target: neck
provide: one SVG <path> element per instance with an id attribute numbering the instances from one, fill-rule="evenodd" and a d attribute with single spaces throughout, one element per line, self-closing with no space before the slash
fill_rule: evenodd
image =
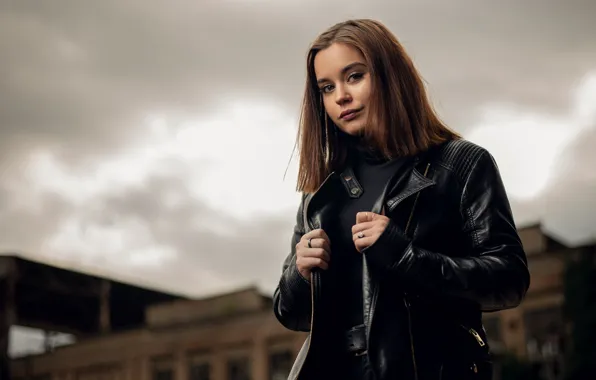
<path id="1" fill-rule="evenodd" d="M 348 150 L 348 156 L 349 160 L 365 160 L 372 163 L 379 163 L 387 161 L 382 155 L 365 140 L 364 136 L 360 135 L 351 135 L 341 132 L 342 136 L 342 139 L 347 146 Z"/>

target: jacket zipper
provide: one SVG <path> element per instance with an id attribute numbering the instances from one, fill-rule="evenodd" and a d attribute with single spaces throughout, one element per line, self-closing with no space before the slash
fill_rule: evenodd
<path id="1" fill-rule="evenodd" d="M 407 299 L 407 295 L 404 295 L 404 303 L 407 310 L 408 318 L 408 326 L 410 345 L 412 361 L 414 373 L 414 380 L 418 380 L 418 376 L 417 363 L 415 352 L 413 332 L 412 325 L 412 321 L 410 309 L 410 304 Z"/>
<path id="2" fill-rule="evenodd" d="M 485 342 L 477 331 L 473 328 L 464 326 L 465 325 L 460 325 L 460 328 L 461 327 L 474 337 L 480 347 L 482 347 L 486 346 L 486 342 Z M 478 374 L 478 367 L 476 363 L 477 362 L 472 362 L 470 369 L 474 374 Z"/>
<path id="3" fill-rule="evenodd" d="M 407 294 L 405 292 L 403 298 L 405 306 L 407 310 L 408 318 L 408 326 L 410 345 L 412 361 L 414 373 L 414 379 L 418 380 L 417 360 L 416 359 L 414 341 L 410 304 L 407 298 Z M 406 225 L 405 232 L 406 237 L 413 217 L 414 213 L 419 197 L 420 193 L 418 193 L 415 198 L 413 206 Z M 424 173 L 424 177 L 426 177 L 428 173 L 430 167 L 430 163 L 428 163 Z"/>
<path id="4" fill-rule="evenodd" d="M 372 300 L 371 305 L 369 311 L 369 322 L 367 328 L 367 347 L 370 347 L 369 340 L 370 336 L 370 332 L 374 315 L 374 307 L 378 293 L 376 287 L 374 287 L 372 293 Z M 417 380 L 417 373 L 415 355 L 413 343 L 413 334 L 411 330 L 411 320 L 410 316 L 408 322 L 410 327 L 409 330 L 410 336 L 412 357 L 415 370 L 416 380 Z M 406 235 L 408 231 L 420 193 L 419 192 L 416 196 L 410 215 L 408 219 L 405 231 Z M 428 163 L 424 173 L 424 177 L 426 177 L 428 173 L 430 167 L 430 163 Z M 408 310 L 408 317 L 410 313 L 409 306 L 405 297 L 404 296 L 404 301 Z"/>
<path id="5" fill-rule="evenodd" d="M 485 342 L 480 335 L 475 329 L 466 327 L 467 326 L 461 325 L 460 326 L 460 327 L 467 331 L 467 332 L 475 338 L 480 347 L 484 347 L 486 344 Z"/>

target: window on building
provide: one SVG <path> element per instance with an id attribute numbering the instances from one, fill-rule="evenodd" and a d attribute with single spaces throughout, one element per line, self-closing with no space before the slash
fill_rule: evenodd
<path id="1" fill-rule="evenodd" d="M 227 380 L 251 380 L 251 367 L 249 358 L 245 356 L 240 357 L 234 357 L 229 359 L 227 363 Z"/>
<path id="2" fill-rule="evenodd" d="M 152 363 L 152 380 L 174 380 L 174 371 L 173 360 L 170 358 L 161 358 L 157 359 L 154 359 Z"/>
<path id="3" fill-rule="evenodd" d="M 122 372 L 122 368 L 117 365 L 96 364 L 98 365 L 94 365 L 83 367 L 79 367 L 76 371 L 73 378 L 77 380 L 108 380 L 118 379 L 123 376 Z M 34 378 L 33 380 L 42 380 L 40 379 Z"/>
<path id="4" fill-rule="evenodd" d="M 292 367 L 294 358 L 291 350 L 287 349 L 288 350 L 276 351 L 269 354 L 269 380 L 285 380 L 287 379 Z"/>
<path id="5" fill-rule="evenodd" d="M 174 374 L 172 369 L 155 369 L 153 373 L 153 380 L 173 380 L 174 378 Z"/>
<path id="6" fill-rule="evenodd" d="M 201 363 L 199 364 L 192 364 L 189 369 L 189 380 L 211 380 L 211 368 L 209 363 Z"/>
<path id="7" fill-rule="evenodd" d="M 550 307 L 526 311 L 524 314 L 524 321 L 526 334 L 527 352 L 527 356 L 529 360 L 537 364 L 541 369 L 543 378 L 559 378 L 563 364 L 564 358 L 564 350 L 565 344 L 564 340 L 565 334 L 561 308 L 557 304 Z"/>
<path id="8" fill-rule="evenodd" d="M 211 358 L 208 352 L 201 352 L 197 353 L 194 353 L 189 356 L 189 361 L 188 363 L 189 367 L 188 371 L 189 375 L 189 380 L 211 380 Z"/>
<path id="9" fill-rule="evenodd" d="M 526 311 L 524 315 L 524 322 L 527 340 L 535 340 L 541 343 L 547 340 L 551 340 L 554 336 L 562 336 L 564 327 L 561 308 L 557 304 L 556 306 Z"/>

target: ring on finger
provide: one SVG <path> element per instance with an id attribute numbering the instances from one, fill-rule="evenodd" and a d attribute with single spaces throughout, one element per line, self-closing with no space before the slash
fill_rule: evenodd
<path id="1" fill-rule="evenodd" d="M 362 231 L 358 233 L 357 237 L 360 239 L 364 237 L 364 231 L 363 233 Z"/>
<path id="2" fill-rule="evenodd" d="M 309 238 L 308 241 L 308 248 L 312 248 L 312 246 L 311 242 L 312 238 Z"/>

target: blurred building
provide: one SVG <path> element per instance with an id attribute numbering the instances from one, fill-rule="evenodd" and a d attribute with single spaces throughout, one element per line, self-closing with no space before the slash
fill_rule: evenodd
<path id="1" fill-rule="evenodd" d="M 52 272 L 58 269 L 39 264 L 38 271 L 11 277 L 9 268 L 35 265 L 21 259 L 5 257 L 4 271 L 0 260 L 0 272 L 5 296 L 8 289 L 17 289 L 14 297 L 4 297 L 5 306 L 14 308 L 12 323 L 53 331 L 68 332 L 75 336 L 74 343 L 56 348 L 51 345 L 33 355 L 22 355 L 11 360 L 13 380 L 285 380 L 294 359 L 305 338 L 305 334 L 289 332 L 279 324 L 272 313 L 272 299 L 251 288 L 206 299 L 192 300 L 68 271 L 48 277 L 27 278 L 43 270 Z M 569 249 L 542 232 L 539 225 L 519 230 L 528 255 L 532 279 L 532 286 L 524 303 L 519 308 L 485 315 L 485 326 L 491 346 L 497 357 L 509 352 L 543 364 L 554 374 L 560 366 L 561 338 L 565 329 L 561 314 L 562 296 L 562 277 L 565 259 L 582 249 L 595 249 L 591 247 Z M 77 282 L 58 284 L 69 276 L 78 278 Z"/>
<path id="2" fill-rule="evenodd" d="M 596 252 L 596 245 L 583 246 L 571 248 L 544 233 L 539 224 L 519 230 L 527 256 L 531 277 L 531 285 L 525 300 L 519 308 L 495 313 L 484 314 L 484 325 L 492 348 L 497 357 L 511 353 L 532 363 L 538 368 L 541 378 L 552 380 L 561 378 L 566 334 L 568 327 L 564 321 L 562 312 L 564 299 L 563 288 L 564 273 L 567 260 L 576 258 L 583 251 Z"/>
<path id="3" fill-rule="evenodd" d="M 12 380 L 150 380 L 285 379 L 297 352 L 304 340 L 304 335 L 288 331 L 279 324 L 272 313 L 272 300 L 251 288 L 207 299 L 193 300 L 27 260 L 16 256 L 0 256 L 0 339 L 0 371 L 8 365 L 8 327 L 16 325 L 43 330 L 47 340 L 31 352 L 20 351 L 10 361 Z M 53 344 L 56 334 L 72 337 L 71 342 L 57 347 Z M 6 372 L 0 372 L 0 380 L 7 380 Z"/>
<path id="4" fill-rule="evenodd" d="M 304 339 L 300 334 L 291 333 L 278 324 L 271 312 L 272 308 L 271 300 L 254 289 L 248 289 L 203 300 L 184 300 L 149 306 L 146 313 L 146 324 L 140 328 L 82 339 L 73 345 L 58 348 L 49 353 L 15 359 L 12 364 L 13 380 L 35 379 L 40 380 L 172 380 L 178 379 L 199 380 L 229 379 L 234 380 L 265 379 L 285 380 L 293 359 Z"/>

